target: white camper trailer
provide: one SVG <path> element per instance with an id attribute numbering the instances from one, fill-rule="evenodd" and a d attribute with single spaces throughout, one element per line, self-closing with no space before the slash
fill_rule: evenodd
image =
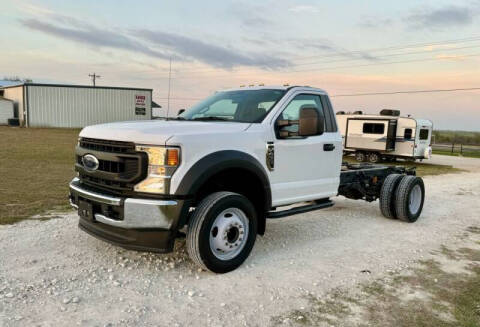
<path id="1" fill-rule="evenodd" d="M 377 115 L 363 114 L 360 110 L 352 113 L 337 112 L 337 119 L 342 136 L 345 154 L 355 154 L 357 161 L 368 161 L 374 163 L 382 160 L 393 160 L 400 158 L 413 161 L 417 159 L 428 159 L 431 155 L 431 138 L 433 125 L 431 121 L 423 119 L 418 119 L 410 117 L 400 117 L 400 111 L 396 110 L 384 109 Z"/>

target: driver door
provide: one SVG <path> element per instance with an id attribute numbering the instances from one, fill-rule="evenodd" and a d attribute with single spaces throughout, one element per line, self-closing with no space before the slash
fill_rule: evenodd
<path id="1" fill-rule="evenodd" d="M 279 131 L 285 129 L 291 132 L 298 131 L 298 124 L 279 128 L 275 125 L 278 120 L 298 120 L 300 108 L 305 107 L 315 107 L 321 115 L 325 116 L 325 109 L 321 99 L 321 95 L 313 94 L 298 94 L 288 103 L 274 122 L 274 130 L 276 137 L 274 144 L 275 158 L 275 167 L 271 174 L 271 181 L 273 206 L 285 205 L 303 201 L 307 201 L 326 198 L 337 194 L 339 181 L 341 158 L 341 138 L 337 131 L 333 132 L 326 128 L 324 134 L 305 137 L 295 137 L 281 138 Z"/>

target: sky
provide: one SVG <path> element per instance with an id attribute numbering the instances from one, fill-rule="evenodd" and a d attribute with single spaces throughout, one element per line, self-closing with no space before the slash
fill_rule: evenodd
<path id="1" fill-rule="evenodd" d="M 2 43 L 0 54 L 0 77 L 18 76 L 48 83 L 91 84 L 89 74 L 95 73 L 101 76 L 97 81 L 97 85 L 152 88 L 154 100 L 172 113 L 191 105 L 218 90 L 252 84 L 281 85 L 307 85 L 322 88 L 330 94 L 335 110 L 361 110 L 373 114 L 384 108 L 400 109 L 402 113 L 432 120 L 436 129 L 480 131 L 480 90 L 451 92 L 344 96 L 354 94 L 446 89 L 480 88 L 480 0 L 391 1 L 379 0 L 364 1 L 250 0 L 228 1 L 130 1 L 122 0 L 46 1 L 0 0 L 0 36 Z M 170 102 L 167 97 L 170 83 Z"/>

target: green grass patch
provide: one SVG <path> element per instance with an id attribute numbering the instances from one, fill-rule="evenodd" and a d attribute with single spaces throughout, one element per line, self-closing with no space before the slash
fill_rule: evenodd
<path id="1" fill-rule="evenodd" d="M 431 152 L 434 154 L 442 155 L 467 157 L 476 158 L 480 158 L 480 151 L 478 152 L 464 152 L 461 154 L 458 152 L 451 153 L 453 152 L 446 150 L 437 150 L 435 149 Z"/>
<path id="2" fill-rule="evenodd" d="M 470 145 L 480 145 L 480 132 L 466 131 L 455 131 L 439 130 L 435 130 L 432 135 L 436 143 L 453 144 L 451 143 Z"/>
<path id="3" fill-rule="evenodd" d="M 27 218 L 33 215 L 40 215 L 52 210 L 64 210 L 68 208 L 68 183 L 74 176 L 74 152 L 79 130 L 75 129 L 45 129 L 0 127 L 0 224 L 10 224 Z"/>
<path id="4" fill-rule="evenodd" d="M 454 168 L 454 167 L 450 165 L 445 165 L 431 164 L 427 162 L 417 162 L 400 161 L 396 162 L 383 162 L 378 164 L 384 165 L 395 166 L 416 167 L 417 175 L 422 177 L 424 176 L 443 175 L 441 174 L 457 173 L 466 171 L 459 168 Z M 342 160 L 352 163 L 359 163 L 351 156 L 344 156 Z"/>

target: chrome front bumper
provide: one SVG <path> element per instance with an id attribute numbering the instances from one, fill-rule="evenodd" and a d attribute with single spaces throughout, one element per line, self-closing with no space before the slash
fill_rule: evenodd
<path id="1" fill-rule="evenodd" d="M 72 198 L 80 198 L 89 202 L 123 208 L 123 219 L 114 219 L 101 213 L 93 213 L 95 221 L 112 226 L 127 229 L 162 229 L 170 230 L 178 218 L 178 202 L 173 200 L 162 200 L 129 198 L 121 198 L 103 194 L 83 188 L 78 178 L 74 178 L 69 185 L 71 195 L 70 202 L 73 208 L 78 209 L 78 206 Z"/>

